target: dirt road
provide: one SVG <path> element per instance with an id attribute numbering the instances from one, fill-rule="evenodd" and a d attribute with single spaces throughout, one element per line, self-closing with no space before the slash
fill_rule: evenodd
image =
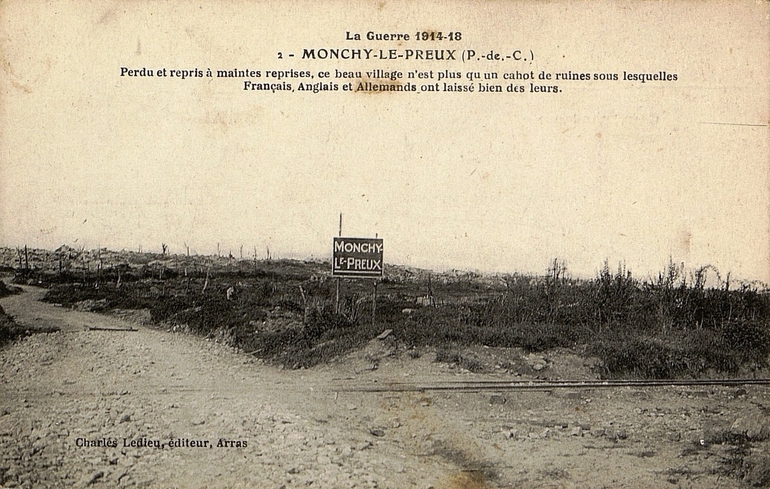
<path id="1" fill-rule="evenodd" d="M 27 286 L 23 294 L 3 299 L 0 304 L 24 326 L 60 326 L 59 333 L 33 335 L 0 351 L 0 481 L 4 487 L 288 488 L 293 487 L 347 488 L 622 487 L 736 487 L 767 483 L 770 398 L 767 387 L 678 387 L 542 392 L 347 392 L 343 386 L 381 385 L 391 382 L 505 378 L 505 373 L 474 374 L 433 361 L 432 354 L 406 355 L 385 341 L 374 340 L 366 350 L 319 369 L 293 371 L 279 370 L 213 341 L 161 331 L 102 315 L 73 311 L 38 302 L 44 291 Z M 568 366 L 578 360 L 565 354 L 548 357 L 545 371 L 570 373 Z M 135 328 L 139 331 L 87 331 L 85 327 Z M 543 374 L 541 365 L 530 375 Z"/>

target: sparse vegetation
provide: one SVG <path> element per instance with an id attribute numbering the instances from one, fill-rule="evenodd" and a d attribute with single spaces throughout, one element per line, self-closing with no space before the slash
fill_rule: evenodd
<path id="1" fill-rule="evenodd" d="M 770 457 L 755 445 L 768 439 L 768 433 L 764 432 L 750 435 L 729 429 L 719 429 L 710 432 L 701 440 L 694 441 L 682 451 L 681 456 L 697 455 L 705 452 L 709 456 L 716 455 L 716 463 L 711 473 L 743 481 L 744 487 L 770 487 Z"/>
<path id="2" fill-rule="evenodd" d="M 0 298 L 19 293 L 20 291 L 21 290 L 16 287 L 12 286 L 7 286 L 4 281 L 0 280 Z"/>
<path id="3" fill-rule="evenodd" d="M 1 347 L 19 338 L 29 334 L 28 330 L 17 325 L 11 316 L 7 315 L 2 307 L 0 307 L 0 347 Z M 19 293 L 21 291 L 17 287 L 11 286 L 7 286 L 4 281 L 0 280 L 0 298 Z"/>
<path id="4" fill-rule="evenodd" d="M 557 348 L 573 348 L 600 359 L 601 374 L 606 377 L 668 378 L 746 372 L 767 367 L 770 353 L 770 295 L 757 284 L 732 284 L 710 266 L 687 273 L 683 265 L 671 264 L 654 279 L 639 280 L 621 263 L 613 273 L 607 262 L 594 279 L 572 279 L 563 263 L 555 259 L 543 276 L 511 275 L 489 277 L 471 273 L 432 273 L 389 266 L 377 292 L 376 317 L 372 317 L 372 288 L 370 280 L 343 280 L 337 309 L 335 283 L 329 276 L 329 263 L 282 260 L 236 260 L 231 257 L 193 257 L 182 255 L 98 252 L 99 267 L 93 264 L 97 254 L 70 249 L 48 255 L 48 264 L 32 249 L 29 268 L 17 269 L 16 281 L 50 287 L 46 300 L 72 308 L 85 301 L 97 301 L 106 312 L 116 309 L 147 309 L 155 324 L 220 339 L 260 357 L 295 368 L 323 362 L 360 347 L 386 328 L 409 351 L 433 346 L 451 362 L 473 370 L 472 361 L 461 356 L 458 347 L 476 345 L 521 348 L 530 353 Z"/>
<path id="5" fill-rule="evenodd" d="M 58 328 L 43 328 L 31 329 L 20 326 L 15 322 L 11 316 L 7 315 L 2 307 L 0 307 L 0 348 L 23 337 L 36 333 L 48 333 L 58 331 Z"/>
<path id="6" fill-rule="evenodd" d="M 441 362 L 459 366 L 471 372 L 480 372 L 484 370 L 483 365 L 475 359 L 464 356 L 458 351 L 454 351 L 441 346 L 436 352 L 435 359 L 436 362 Z"/>
<path id="7" fill-rule="evenodd" d="M 0 347 L 1 347 L 8 343 L 17 339 L 23 335 L 23 330 L 15 323 L 11 317 L 6 314 L 4 310 L 0 306 Z"/>

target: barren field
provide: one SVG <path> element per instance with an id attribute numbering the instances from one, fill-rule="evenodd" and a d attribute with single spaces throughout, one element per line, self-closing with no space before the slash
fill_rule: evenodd
<path id="1" fill-rule="evenodd" d="M 770 398 L 767 386 L 723 387 L 659 387 L 599 389 L 555 389 L 548 391 L 468 391 L 361 392 L 350 389 L 401 383 L 430 384 L 463 380 L 537 379 L 592 379 L 591 361 L 557 349 L 543 354 L 526 354 L 521 349 L 468 348 L 461 353 L 488 367 L 474 374 L 453 363 L 437 362 L 435 350 L 404 350 L 392 336 L 370 341 L 365 347 L 329 363 L 308 369 L 284 370 L 209 339 L 153 329 L 135 321 L 77 311 L 39 302 L 45 290 L 24 286 L 24 293 L 0 300 L 1 306 L 23 326 L 57 326 L 61 332 L 28 336 L 0 351 L 0 477 L 3 487 L 205 487 L 209 488 L 372 487 L 466 488 L 525 487 L 737 487 L 766 486 L 770 480 L 768 452 Z M 99 331 L 86 328 L 136 329 L 136 331 Z"/>

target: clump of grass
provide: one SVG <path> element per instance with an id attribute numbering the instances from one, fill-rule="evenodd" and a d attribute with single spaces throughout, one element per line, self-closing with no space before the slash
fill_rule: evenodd
<path id="1" fill-rule="evenodd" d="M 59 331 L 59 328 L 54 327 L 38 328 L 34 329 L 21 327 L 14 321 L 12 317 L 6 314 L 2 307 L 0 307 L 0 348 L 12 342 L 35 333 L 49 333 Z"/>
<path id="2" fill-rule="evenodd" d="M 2 307 L 0 305 L 0 347 L 1 347 L 19 338 L 25 334 L 24 329 L 20 327 L 14 322 L 12 317 L 6 314 Z"/>
<path id="3" fill-rule="evenodd" d="M 604 370 L 608 376 L 627 376 L 656 379 L 663 379 L 677 377 L 688 370 L 687 360 L 680 349 L 652 338 L 636 337 L 631 337 L 624 340 L 606 341 L 599 341 L 592 345 L 591 351 L 602 360 Z"/>
<path id="4" fill-rule="evenodd" d="M 442 347 L 442 348 L 437 349 L 435 357 L 436 362 L 452 364 L 460 367 L 475 373 L 482 372 L 484 368 L 483 364 L 477 360 L 461 355 L 459 351 Z"/>
<path id="5" fill-rule="evenodd" d="M 457 351 L 453 351 L 446 348 L 439 348 L 436 352 L 434 361 L 437 362 L 442 363 L 459 364 L 462 359 L 461 354 Z"/>
<path id="6" fill-rule="evenodd" d="M 11 286 L 11 287 L 7 286 L 4 281 L 0 280 L 0 298 L 20 293 L 20 289 L 16 287 Z"/>
<path id="7" fill-rule="evenodd" d="M 753 448 L 753 442 L 760 442 L 768 439 L 768 435 L 764 433 L 760 436 L 750 437 L 744 433 L 737 433 L 730 430 L 719 430 L 711 433 L 703 440 L 694 441 L 691 447 L 687 448 L 682 452 L 683 456 L 695 454 L 708 449 L 714 445 L 720 445 L 724 447 L 716 467 L 711 472 L 715 474 L 741 480 L 749 487 L 770 487 L 770 457 L 763 453 L 757 453 Z"/>
<path id="8" fill-rule="evenodd" d="M 335 337 L 344 336 L 351 328 L 355 327 L 355 322 L 346 317 L 341 314 L 336 314 L 330 311 L 324 310 L 313 310 L 307 318 L 304 325 L 303 330 L 304 335 L 310 340 L 318 340 L 324 337 L 331 339 Z"/>

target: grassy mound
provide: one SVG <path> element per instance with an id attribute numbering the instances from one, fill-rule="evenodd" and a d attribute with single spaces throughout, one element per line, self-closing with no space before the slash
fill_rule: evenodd
<path id="1" fill-rule="evenodd" d="M 20 293 L 20 289 L 16 287 L 7 285 L 0 279 L 0 298 Z"/>
<path id="2" fill-rule="evenodd" d="M 491 278 L 470 274 L 441 276 L 441 280 L 406 273 L 394 274 L 378 283 L 376 305 L 370 280 L 343 280 L 338 303 L 335 281 L 318 272 L 318 264 L 270 262 L 268 267 L 251 263 L 235 263 L 222 270 L 190 267 L 183 270 L 132 268 L 77 274 L 77 282 L 66 282 L 66 273 L 49 280 L 50 288 L 45 300 L 76 308 L 97 307 L 105 313 L 115 309 L 149 309 L 154 323 L 221 340 L 267 360 L 295 368 L 316 365 L 361 347 L 387 328 L 403 347 L 445 348 L 449 357 L 462 346 L 519 347 L 530 353 L 569 347 L 599 357 L 604 377 L 669 378 L 732 374 L 766 368 L 770 357 L 770 293 L 753 285 L 705 287 L 705 268 L 687 277 L 682 267 L 672 265 L 655 280 L 639 281 L 621 266 L 614 274 L 607 266 L 592 280 L 571 280 L 557 260 L 545 276 L 514 275 Z"/>
<path id="3" fill-rule="evenodd" d="M 10 343 L 27 334 L 27 331 L 16 324 L 11 316 L 7 315 L 0 305 L 0 348 Z"/>

